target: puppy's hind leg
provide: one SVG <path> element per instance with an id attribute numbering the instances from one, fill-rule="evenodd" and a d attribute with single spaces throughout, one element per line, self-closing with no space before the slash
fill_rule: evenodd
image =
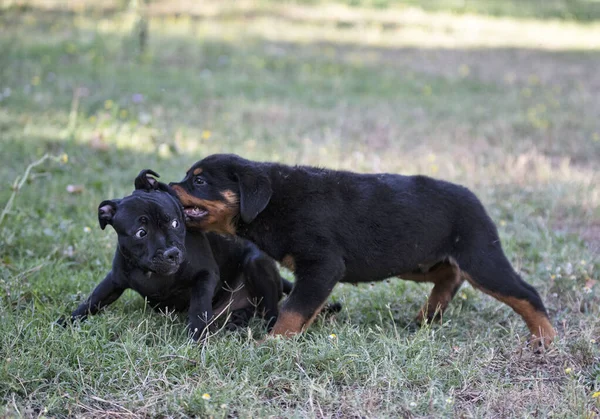
<path id="1" fill-rule="evenodd" d="M 441 318 L 443 313 L 454 296 L 464 281 L 461 275 L 460 269 L 456 265 L 449 262 L 441 262 L 425 273 L 413 273 L 400 275 L 401 278 L 418 282 L 432 282 L 434 286 L 428 299 L 417 315 L 416 322 L 420 324 L 428 323 Z"/>
<path id="2" fill-rule="evenodd" d="M 278 305 L 282 295 L 282 288 L 284 279 L 282 279 L 273 260 L 256 249 L 244 257 L 243 266 L 243 272 L 245 284 L 250 294 L 251 299 L 255 299 L 258 304 L 259 313 L 265 320 L 267 324 L 267 330 L 270 331 L 277 320 L 279 313 Z M 291 282 L 289 287 L 291 290 Z"/>
<path id="3" fill-rule="evenodd" d="M 532 336 L 532 346 L 541 344 L 548 346 L 557 334 L 550 322 L 544 305 L 536 289 L 526 282 L 517 274 L 508 261 L 502 250 L 499 240 L 490 241 L 485 242 L 484 247 L 468 252 L 463 252 L 457 256 L 457 261 L 466 279 L 476 288 L 508 305 L 523 318 L 529 329 Z"/>

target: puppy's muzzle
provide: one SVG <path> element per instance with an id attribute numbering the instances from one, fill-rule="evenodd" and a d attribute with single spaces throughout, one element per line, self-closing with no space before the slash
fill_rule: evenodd
<path id="1" fill-rule="evenodd" d="M 171 275 L 177 272 L 184 258 L 184 252 L 176 247 L 172 247 L 167 249 L 161 253 L 159 252 L 156 256 L 152 258 L 151 271 L 161 274 Z"/>
<path id="2" fill-rule="evenodd" d="M 168 263 L 174 265 L 178 265 L 181 263 L 182 259 L 182 254 L 181 250 L 175 247 L 172 247 L 164 251 L 163 256 L 164 260 Z"/>

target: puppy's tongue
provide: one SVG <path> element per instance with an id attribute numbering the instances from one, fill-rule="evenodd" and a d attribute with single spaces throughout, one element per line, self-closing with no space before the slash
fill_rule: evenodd
<path id="1" fill-rule="evenodd" d="M 193 218 L 197 218 L 205 216 L 207 213 L 207 211 L 199 208 L 197 207 L 187 207 L 183 209 L 186 215 Z"/>

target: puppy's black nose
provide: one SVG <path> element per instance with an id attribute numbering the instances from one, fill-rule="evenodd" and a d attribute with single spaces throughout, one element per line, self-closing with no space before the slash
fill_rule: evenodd
<path id="1" fill-rule="evenodd" d="M 165 259 L 171 263 L 175 263 L 179 262 L 181 256 L 181 252 L 178 248 L 174 247 L 173 247 L 166 250 L 163 255 Z"/>

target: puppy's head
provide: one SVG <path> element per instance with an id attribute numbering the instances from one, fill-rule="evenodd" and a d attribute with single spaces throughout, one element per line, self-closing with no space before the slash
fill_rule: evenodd
<path id="1" fill-rule="evenodd" d="M 122 199 L 108 200 L 102 202 L 98 208 L 98 217 L 100 226 L 103 230 L 107 225 L 112 225 L 118 236 L 118 241 L 121 253 L 131 263 L 144 271 L 167 275 L 176 274 L 185 258 L 185 236 L 184 215 L 178 202 L 169 194 L 165 192 L 152 190 L 148 191 L 137 189 L 133 194 Z"/>
<path id="2" fill-rule="evenodd" d="M 185 177 L 181 182 L 170 184 L 184 208 L 186 219 L 186 225 L 190 228 L 195 228 L 229 234 L 235 234 L 235 227 L 239 217 L 245 223 L 251 223 L 268 204 L 272 196 L 271 182 L 259 165 L 235 155 L 227 154 L 215 154 L 197 162 L 188 170 Z"/>

